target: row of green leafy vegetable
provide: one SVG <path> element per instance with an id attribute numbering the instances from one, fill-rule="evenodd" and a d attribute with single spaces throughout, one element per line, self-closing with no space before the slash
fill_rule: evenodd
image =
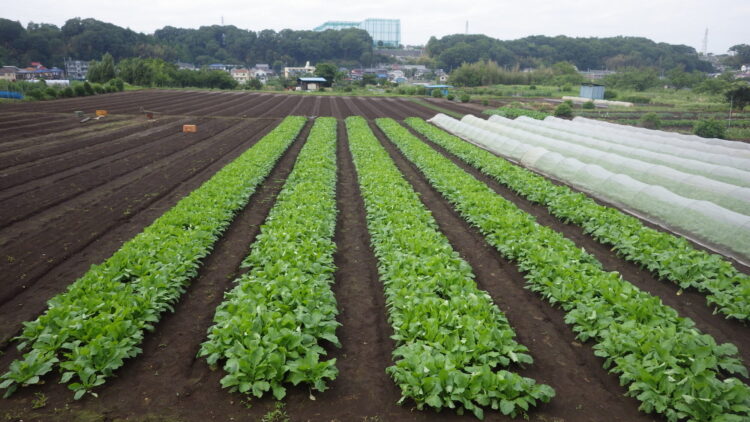
<path id="1" fill-rule="evenodd" d="M 334 269 L 333 256 L 335 249 L 333 238 L 336 222 L 336 119 L 326 117 L 317 119 L 290 175 L 243 264 L 252 270 L 235 280 L 236 286 L 229 292 L 215 313 L 214 324 L 208 331 L 208 339 L 203 344 L 198 355 L 205 356 L 212 366 L 221 361 L 226 374 L 220 383 L 231 390 L 261 396 L 269 389 L 278 400 L 286 395 L 285 383 L 296 385 L 302 382 L 321 392 L 326 389 L 326 381 L 337 377 L 336 359 L 322 360 L 326 353 L 321 345 L 324 340 L 340 347 L 335 331 L 340 324 L 334 320 L 338 312 L 331 287 Z"/>
<path id="2" fill-rule="evenodd" d="M 24 355 L 11 363 L 9 370 L 0 377 L 0 388 L 5 388 L 7 397 L 19 387 L 42 382 L 42 378 L 56 367 L 62 374 L 61 381 L 74 391 L 76 400 L 98 385 L 102 385 L 126 359 L 138 355 L 145 331 L 152 330 L 165 310 L 170 310 L 195 275 L 202 259 L 208 255 L 237 212 L 244 206 L 257 187 L 267 176 L 277 161 L 295 139 L 307 120 L 303 117 L 289 117 L 249 149 L 126 243 L 102 264 L 92 266 L 89 271 L 69 286 L 66 292 L 57 295 L 48 301 L 48 310 L 34 321 L 26 322 L 22 333 L 17 337 L 19 349 L 25 351 Z"/>
<path id="3" fill-rule="evenodd" d="M 401 402 L 408 398 L 413 399 L 420 410 L 426 405 L 438 410 L 445 407 L 472 411 L 478 417 L 483 417 L 483 406 L 499 409 L 503 414 L 515 416 L 522 414 L 539 401 L 546 402 L 555 394 L 551 387 L 502 369 L 510 364 L 532 363 L 527 348 L 514 340 L 515 334 L 505 317 L 486 292 L 478 290 L 470 266 L 458 256 L 414 191 L 398 170 L 362 117 L 349 117 L 346 121 L 350 147 L 366 209 L 366 217 L 372 245 L 379 263 L 378 270 L 385 289 L 389 318 L 397 345 L 393 353 L 395 364 L 386 370 L 402 390 Z"/>
<path id="4" fill-rule="evenodd" d="M 731 344 L 717 344 L 713 337 L 700 332 L 691 320 L 679 317 L 675 310 L 662 304 L 658 298 L 641 291 L 614 272 L 605 272 L 598 261 L 559 233 L 536 223 L 533 217 L 522 211 L 413 135 L 408 130 L 391 119 L 378 119 L 377 124 L 408 159 L 418 167 L 429 181 L 456 209 L 469 223 L 478 228 L 490 244 L 508 259 L 516 262 L 525 274 L 529 289 L 540 294 L 553 304 L 559 304 L 566 313 L 565 319 L 582 341 L 593 340 L 596 355 L 605 359 L 605 368 L 619 375 L 621 383 L 627 386 L 629 395 L 641 401 L 640 409 L 649 413 L 656 411 L 672 422 L 687 419 L 697 421 L 737 421 L 750 419 L 750 389 L 738 379 L 727 375 L 738 374 L 747 376 L 747 369 L 741 364 L 736 347 Z"/>
<path id="5" fill-rule="evenodd" d="M 408 118 L 406 123 L 433 142 L 527 199 L 545 206 L 552 214 L 566 222 L 576 224 L 601 243 L 611 245 L 616 252 L 627 260 L 636 263 L 652 272 L 660 278 L 669 280 L 685 288 L 691 287 L 707 293 L 707 301 L 729 318 L 750 321 L 750 277 L 740 272 L 721 256 L 696 249 L 684 238 L 647 227 L 638 219 L 615 208 L 600 205 L 584 194 L 575 192 L 566 186 L 556 185 L 547 179 L 433 126 L 418 118 Z"/>

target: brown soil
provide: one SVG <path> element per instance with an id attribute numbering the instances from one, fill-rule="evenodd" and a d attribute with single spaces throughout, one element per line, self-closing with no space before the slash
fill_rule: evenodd
<path id="1" fill-rule="evenodd" d="M 9 338 L 17 333 L 23 323 L 44 311 L 46 300 L 62 291 L 93 264 L 100 263 L 162 213 L 253 144 L 285 115 L 392 117 L 400 120 L 408 116 L 430 117 L 436 113 L 405 99 L 231 92 L 149 90 L 34 103 L 0 106 L 0 137 L 0 317 L 0 371 L 19 355 Z M 92 397 L 73 402 L 71 392 L 57 383 L 59 373 L 47 378 L 47 384 L 21 389 L 12 398 L 0 401 L 0 415 L 10 421 L 130 420 L 175 421 L 257 421 L 274 408 L 272 397 L 251 400 L 220 388 L 221 369 L 212 370 L 196 355 L 218 305 L 240 271 L 239 264 L 257 234 L 302 145 L 310 123 L 207 257 L 173 314 L 166 314 L 142 345 L 143 353 L 130 361 Z M 386 373 L 393 347 L 376 260 L 369 245 L 365 216 L 342 120 L 339 124 L 337 203 L 339 212 L 335 238 L 337 246 L 334 290 L 340 311 L 338 335 L 343 348 L 331 350 L 341 374 L 311 401 L 306 387 L 290 388 L 284 402 L 292 421 L 428 421 L 476 420 L 450 411 L 417 411 L 412 401 L 398 407 L 399 390 Z M 532 421 L 639 421 L 662 420 L 637 412 L 638 402 L 626 397 L 615 376 L 607 373 L 588 345 L 576 341 L 561 312 L 527 290 L 517 267 L 501 258 L 418 173 L 375 128 L 377 133 L 455 248 L 473 267 L 479 287 L 486 290 L 508 317 L 522 343 L 529 347 L 535 363 L 517 371 L 554 387 L 558 397 L 528 414 Z M 565 224 L 463 164 L 458 164 L 544 223 L 563 233 L 630 281 L 661 298 L 718 340 L 737 343 L 746 362 L 750 357 L 747 327 L 711 314 L 701 293 L 682 292 L 623 261 L 576 228 Z M 42 117 L 51 122 L 67 122 L 75 110 L 91 111 L 106 108 L 112 117 L 93 125 L 49 125 L 41 129 L 33 123 Z M 199 123 L 199 133 L 186 135 L 177 131 L 184 122 Z M 145 122 L 140 108 L 161 112 L 155 122 Z M 507 421 L 497 411 L 486 411 L 486 420 Z M 46 396 L 46 406 L 32 410 L 33 402 Z M 441 107 L 464 106 L 440 102 Z"/>

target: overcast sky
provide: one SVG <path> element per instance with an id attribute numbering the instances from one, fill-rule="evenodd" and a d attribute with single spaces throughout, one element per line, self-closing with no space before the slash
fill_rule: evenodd
<path id="1" fill-rule="evenodd" d="M 148 33 L 168 25 L 189 28 L 221 23 L 222 15 L 226 24 L 256 31 L 264 29 L 311 29 L 327 20 L 361 20 L 367 18 L 395 18 L 401 20 L 402 44 L 424 44 L 433 35 L 439 37 L 450 34 L 463 33 L 469 21 L 469 33 L 481 33 L 504 40 L 516 39 L 531 35 L 562 35 L 583 37 L 642 36 L 660 42 L 689 45 L 701 51 L 705 29 L 709 28 L 708 51 L 717 54 L 724 54 L 733 44 L 750 43 L 750 0 L 493 0 L 379 0 L 367 2 L 333 0 L 279 1 L 247 1 L 215 0 L 208 2 L 189 0 L 174 1 L 158 0 L 95 1 L 67 0 L 38 0 L 34 1 L 8 1 L 2 6 L 1 17 L 19 21 L 25 26 L 29 21 L 62 25 L 71 17 L 93 18 Z"/>

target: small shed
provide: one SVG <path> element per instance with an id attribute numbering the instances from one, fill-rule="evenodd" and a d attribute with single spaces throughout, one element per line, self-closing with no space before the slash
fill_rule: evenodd
<path id="1" fill-rule="evenodd" d="M 326 79 L 322 77 L 297 77 L 298 86 L 298 90 L 307 91 L 316 91 L 318 90 L 327 83 Z"/>
<path id="2" fill-rule="evenodd" d="M 454 87 L 450 85 L 426 85 L 425 87 L 427 96 L 428 95 L 432 95 L 433 90 L 437 89 L 441 92 L 443 96 L 447 96 L 449 92 L 449 88 L 450 89 Z"/>
<path id="3" fill-rule="evenodd" d="M 580 90 L 579 97 L 588 98 L 592 100 L 597 99 L 604 99 L 604 94 L 605 88 L 603 85 L 590 83 L 580 85 Z"/>

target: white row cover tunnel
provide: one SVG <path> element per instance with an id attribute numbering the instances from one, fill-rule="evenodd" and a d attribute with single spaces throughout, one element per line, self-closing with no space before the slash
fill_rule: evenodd
<path id="1" fill-rule="evenodd" d="M 548 176 L 568 184 L 654 223 L 667 228 L 706 246 L 746 263 L 750 263 L 750 196 L 747 188 L 677 171 L 665 166 L 645 162 L 540 135 L 536 133 L 467 116 L 463 122 L 439 113 L 429 121 L 440 127 L 475 144 Z M 702 197 L 696 197 L 695 191 L 701 192 Z M 677 190 L 690 193 L 682 196 Z"/>
<path id="2" fill-rule="evenodd" d="M 669 155 L 619 146 L 608 148 L 608 143 L 544 129 L 544 136 L 528 129 L 532 124 L 525 120 L 521 129 L 515 121 L 494 115 L 490 122 L 468 114 L 462 121 L 472 126 L 520 141 L 528 145 L 541 147 L 579 160 L 584 163 L 596 164 L 614 173 L 627 175 L 646 184 L 662 186 L 686 198 L 706 200 L 739 213 L 750 214 L 750 189 L 746 186 L 717 180 L 700 173 L 699 170 L 705 170 L 709 175 L 718 173 L 723 167 L 692 160 L 683 160 L 695 164 L 693 171 L 681 171 L 668 165 Z M 738 173 L 747 173 L 746 177 L 738 177 L 737 182 L 750 184 L 750 173 L 735 169 L 730 169 Z M 660 162 L 647 161 L 643 158 Z M 588 146 L 594 144 L 597 148 Z"/>
<path id="3" fill-rule="evenodd" d="M 630 126 L 611 123 L 582 117 L 578 116 L 573 119 L 573 123 L 579 123 L 598 126 L 609 129 L 626 131 L 632 134 L 639 134 L 643 136 L 655 136 L 662 138 L 662 142 L 667 142 L 667 140 L 675 140 L 682 143 L 692 144 L 692 148 L 699 149 L 711 152 L 721 151 L 725 148 L 732 150 L 738 151 L 745 157 L 750 157 L 750 144 L 741 142 L 731 141 L 715 138 L 705 138 L 694 135 L 684 134 Z M 561 120 L 553 117 L 548 117 L 547 119 Z"/>

